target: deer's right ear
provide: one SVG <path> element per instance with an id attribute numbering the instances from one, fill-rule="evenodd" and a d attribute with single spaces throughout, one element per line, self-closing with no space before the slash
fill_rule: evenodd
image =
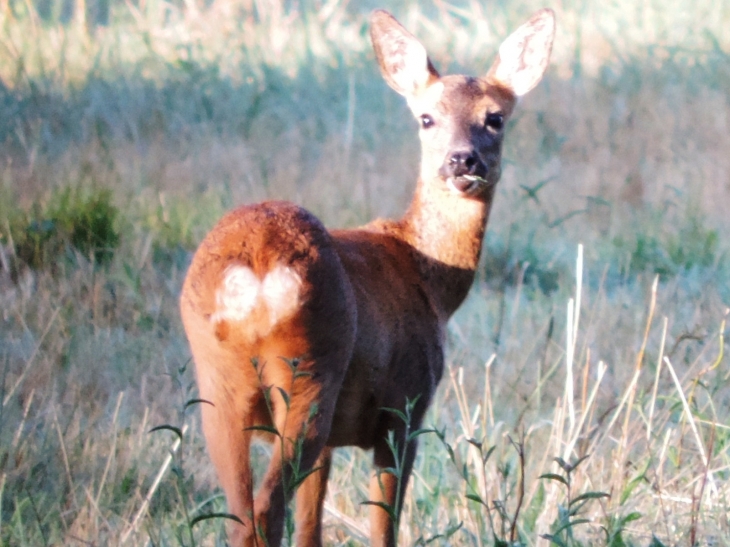
<path id="1" fill-rule="evenodd" d="M 377 60 L 384 78 L 390 87 L 403 96 L 411 97 L 416 95 L 438 79 L 439 75 L 429 60 L 424 46 L 410 33 L 389 13 L 383 10 L 375 10 L 371 16 L 370 34 Z"/>

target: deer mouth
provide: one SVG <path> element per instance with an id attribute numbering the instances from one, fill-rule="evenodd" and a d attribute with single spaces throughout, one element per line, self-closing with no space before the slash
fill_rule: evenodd
<path id="1" fill-rule="evenodd" d="M 479 175 L 465 174 L 466 175 L 447 177 L 447 186 L 453 191 L 460 194 L 471 195 L 477 194 L 484 188 L 490 186 L 491 182 Z"/>

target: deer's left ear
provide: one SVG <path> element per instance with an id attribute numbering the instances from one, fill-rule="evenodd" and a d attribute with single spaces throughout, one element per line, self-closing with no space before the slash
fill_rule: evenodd
<path id="1" fill-rule="evenodd" d="M 384 78 L 391 88 L 403 96 L 412 97 L 424 90 L 431 84 L 438 80 L 439 75 L 429 60 L 424 46 L 391 15 L 383 10 L 375 10 L 371 16 L 370 34 L 377 60 Z"/>
<path id="2" fill-rule="evenodd" d="M 535 87 L 542 77 L 549 62 L 555 31 L 555 15 L 551 9 L 546 8 L 538 12 L 526 23 L 521 26 L 508 37 L 499 48 L 499 55 L 486 77 L 489 82 L 510 89 L 516 97 L 521 97 Z"/>

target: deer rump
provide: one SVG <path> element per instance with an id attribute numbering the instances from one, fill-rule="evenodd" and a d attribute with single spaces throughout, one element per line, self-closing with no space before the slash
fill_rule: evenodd
<path id="1" fill-rule="evenodd" d="M 377 220 L 359 229 L 328 231 L 311 213 L 289 202 L 269 202 L 241 207 L 226 215 L 206 237 L 194 255 L 181 295 L 181 315 L 194 359 L 202 406 L 203 426 L 209 452 L 235 521 L 230 525 L 230 541 L 233 546 L 280 545 L 288 502 L 296 495 L 297 546 L 322 546 L 322 512 L 333 447 L 349 445 L 372 448 L 375 471 L 369 487 L 371 545 L 395 546 L 398 520 L 418 441 L 410 433 L 418 429 L 443 372 L 443 341 L 446 322 L 466 296 L 473 281 L 500 168 L 503 128 L 518 98 L 537 85 L 547 65 L 554 33 L 554 15 L 543 9 L 501 45 L 498 58 L 485 78 L 438 75 L 421 44 L 384 10 L 373 13 L 371 37 L 386 83 L 405 97 L 421 127 L 422 163 L 413 202 L 401 220 Z M 262 435 L 272 442 L 271 462 L 254 496 L 249 454 L 252 435 Z"/>
<path id="2" fill-rule="evenodd" d="M 252 384 L 249 396 L 263 405 L 255 425 L 275 426 L 263 390 L 272 387 L 287 394 L 268 393 L 274 407 L 281 396 L 290 421 L 302 421 L 312 412 L 318 421 L 309 426 L 318 436 L 326 435 L 326 446 L 353 445 L 368 449 L 386 438 L 388 431 L 395 428 L 393 413 L 383 409 L 402 409 L 408 399 L 424 410 L 441 376 L 443 365 L 443 324 L 422 287 L 413 249 L 391 235 L 365 230 L 326 231 L 314 215 L 289 202 L 266 202 L 239 208 L 225 216 L 202 243 L 191 266 L 182 306 L 184 319 L 196 361 L 201 398 L 222 407 L 241 398 L 242 384 Z M 214 348 L 218 351 L 208 358 L 196 359 Z M 327 416 L 332 425 L 318 422 Z M 294 415 L 294 406 L 306 415 Z M 217 280 L 198 284 L 195 279 Z M 219 391 L 226 396 L 218 405 Z"/>

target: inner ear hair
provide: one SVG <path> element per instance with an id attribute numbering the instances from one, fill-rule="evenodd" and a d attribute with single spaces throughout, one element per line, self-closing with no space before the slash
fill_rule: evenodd
<path id="1" fill-rule="evenodd" d="M 398 93 L 407 97 L 416 95 L 439 78 L 438 73 L 429 59 L 424 46 L 391 15 L 383 10 L 376 10 L 371 17 L 371 38 L 378 63 L 382 74 L 387 83 Z"/>

